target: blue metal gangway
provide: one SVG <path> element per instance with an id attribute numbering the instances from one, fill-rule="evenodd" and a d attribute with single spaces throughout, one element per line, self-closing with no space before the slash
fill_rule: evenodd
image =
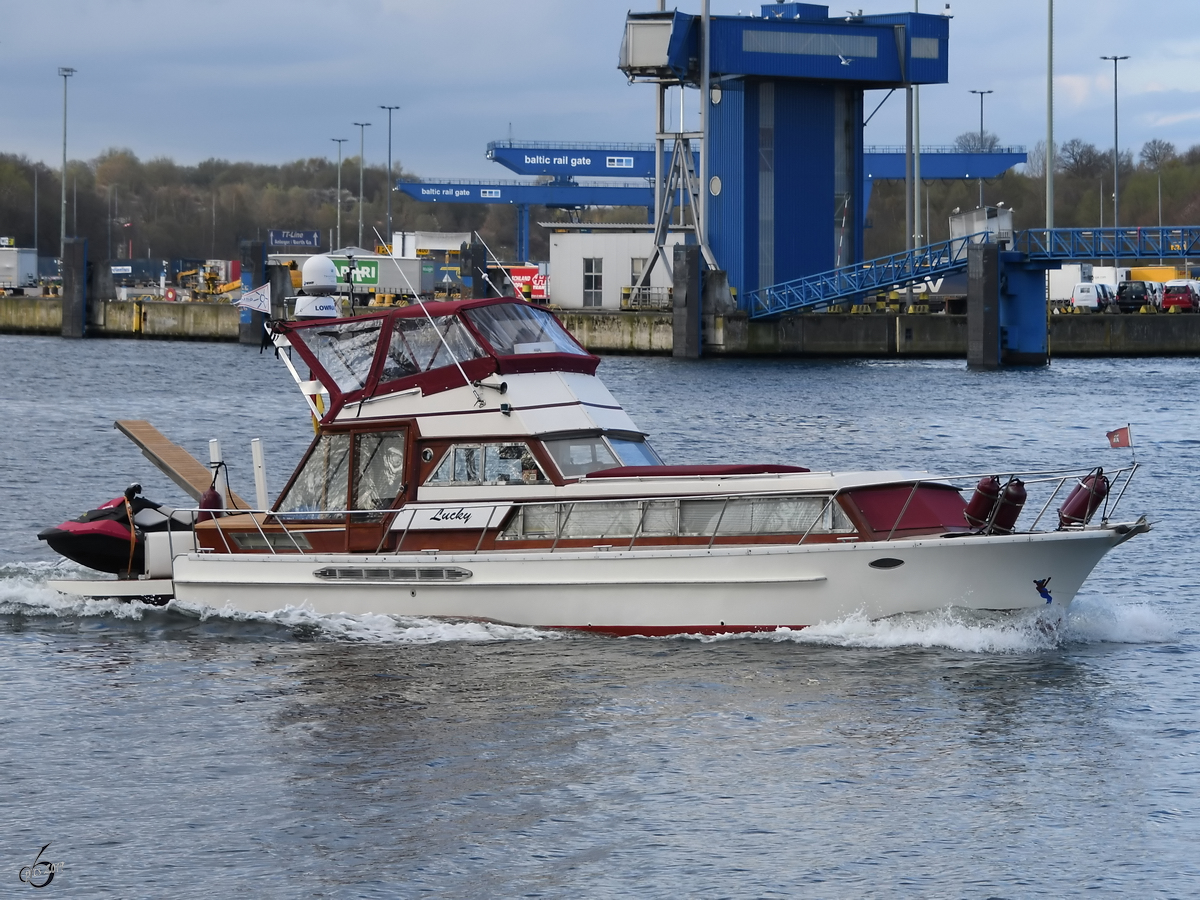
<path id="1" fill-rule="evenodd" d="M 789 312 L 818 310 L 856 296 L 958 272 L 967 266 L 967 246 L 990 239 L 986 232 L 934 244 L 750 291 L 745 294 L 745 307 L 753 319 Z M 1017 233 L 1010 249 L 1023 255 L 1028 262 L 1060 262 L 1074 260 L 1119 260 L 1170 259 L 1200 259 L 1200 226 L 1094 228 L 1092 229 L 1028 229 Z"/>
<path id="2" fill-rule="evenodd" d="M 988 233 L 984 232 L 916 248 L 912 250 L 860 263 L 758 289 L 745 294 L 746 307 L 752 319 L 788 312 L 817 310 L 858 295 L 956 272 L 966 267 L 968 245 L 988 240 Z"/>
<path id="3" fill-rule="evenodd" d="M 1200 226 L 1155 226 L 1087 229 L 1029 229 L 1016 233 L 1013 248 L 1031 260 L 1070 260 L 1087 259 L 1102 260 L 1175 259 L 1200 258 Z"/>

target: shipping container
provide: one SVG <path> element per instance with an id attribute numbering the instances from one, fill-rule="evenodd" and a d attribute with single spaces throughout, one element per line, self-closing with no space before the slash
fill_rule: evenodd
<path id="1" fill-rule="evenodd" d="M 0 247 L 0 289 L 16 289 L 36 286 L 38 282 L 38 260 L 36 250 L 28 248 Z"/>
<path id="2" fill-rule="evenodd" d="M 1184 270 L 1175 266 L 1161 265 L 1157 266 L 1147 266 L 1131 267 L 1129 280 L 1155 282 L 1164 284 L 1168 281 L 1186 278 Z"/>

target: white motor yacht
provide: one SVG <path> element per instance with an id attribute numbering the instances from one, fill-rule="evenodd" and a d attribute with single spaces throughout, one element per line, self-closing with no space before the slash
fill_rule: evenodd
<path id="1" fill-rule="evenodd" d="M 957 477 L 905 471 L 825 472 L 784 465 L 665 465 L 640 429 L 595 375 L 600 360 L 580 346 L 549 311 L 517 299 L 421 303 L 349 318 L 274 323 L 274 338 L 318 422 L 316 437 L 271 510 L 227 510 L 189 528 L 130 534 L 145 545 L 139 578 L 58 588 L 79 593 L 152 596 L 223 610 L 262 612 L 305 606 L 315 612 L 440 617 L 635 635 L 741 632 L 803 627 L 856 614 L 872 618 L 951 607 L 985 610 L 1064 609 L 1106 551 L 1150 527 L 1145 520 L 1118 522 L 1114 513 L 1136 467 L 1031 473 L 980 473 Z"/>

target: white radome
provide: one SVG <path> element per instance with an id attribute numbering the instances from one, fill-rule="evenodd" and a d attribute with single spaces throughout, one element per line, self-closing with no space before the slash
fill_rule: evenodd
<path id="1" fill-rule="evenodd" d="M 338 273 L 334 262 L 326 255 L 315 255 L 307 259 L 304 263 L 302 269 L 301 290 L 308 295 L 325 296 L 336 292 L 338 285 Z"/>

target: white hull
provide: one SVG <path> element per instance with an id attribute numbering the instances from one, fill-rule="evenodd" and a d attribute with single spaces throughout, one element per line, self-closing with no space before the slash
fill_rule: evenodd
<path id="1" fill-rule="evenodd" d="M 952 607 L 986 610 L 1066 607 L 1104 553 L 1136 532 L 1107 527 L 1011 536 L 940 538 L 884 542 L 693 549 L 535 553 L 519 552 L 352 555 L 191 554 L 174 559 L 175 599 L 191 604 L 249 612 L 269 612 L 295 605 L 321 613 L 378 614 L 480 619 L 512 624 L 629 633 L 661 633 L 807 626 L 857 613 L 873 618 Z M 436 577 L 448 566 L 470 573 L 453 582 L 423 580 L 414 567 Z M 875 568 L 868 564 L 885 558 L 904 562 L 891 568 Z M 342 575 L 318 577 L 316 572 L 333 567 Z M 1038 590 L 1041 580 L 1052 598 L 1051 602 Z"/>

